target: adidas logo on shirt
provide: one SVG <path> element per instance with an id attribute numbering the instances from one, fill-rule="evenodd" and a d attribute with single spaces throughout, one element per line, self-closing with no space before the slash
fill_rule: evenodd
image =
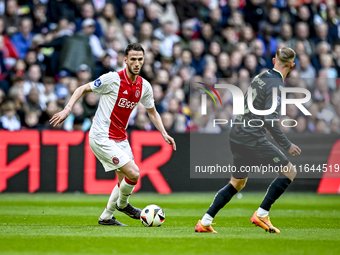
<path id="1" fill-rule="evenodd" d="M 128 94 L 127 90 L 126 90 L 122 93 L 124 94 Z"/>

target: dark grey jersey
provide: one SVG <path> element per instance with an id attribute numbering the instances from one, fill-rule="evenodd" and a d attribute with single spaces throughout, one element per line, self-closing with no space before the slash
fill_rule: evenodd
<path id="1" fill-rule="evenodd" d="M 257 142 L 262 142 L 266 140 L 266 129 L 270 132 L 272 136 L 279 145 L 286 150 L 289 150 L 291 143 L 281 130 L 277 120 L 280 113 L 281 92 L 281 88 L 284 87 L 282 74 L 274 69 L 273 70 L 269 70 L 258 75 L 254 78 L 250 85 L 252 89 L 252 95 L 253 105 L 256 110 L 266 110 L 271 109 L 273 102 L 273 88 L 277 88 L 277 98 L 278 102 L 275 111 L 268 115 L 262 116 L 252 113 L 249 109 L 248 103 L 247 101 L 248 93 L 244 97 L 245 105 L 244 115 L 239 115 L 237 116 L 230 133 L 229 139 L 234 142 L 251 146 L 256 146 Z M 253 126 L 262 126 L 263 127 L 250 127 Z M 241 124 L 234 124 L 239 123 Z"/>

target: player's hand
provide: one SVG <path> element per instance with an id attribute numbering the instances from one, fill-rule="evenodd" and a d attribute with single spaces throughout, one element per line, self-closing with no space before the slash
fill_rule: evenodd
<path id="1" fill-rule="evenodd" d="M 67 118 L 71 111 L 71 110 L 66 108 L 60 112 L 57 113 L 53 115 L 53 116 L 50 120 L 50 124 L 54 126 L 52 127 L 57 127 L 55 126 L 62 124 L 66 118 Z"/>
<path id="2" fill-rule="evenodd" d="M 289 148 L 289 153 L 293 156 L 297 156 L 301 154 L 301 149 L 296 145 L 292 143 L 290 149 Z"/>
<path id="3" fill-rule="evenodd" d="M 165 141 L 169 144 L 173 146 L 173 150 L 177 151 L 176 150 L 176 144 L 173 138 L 167 134 L 164 134 L 163 137 Z"/>

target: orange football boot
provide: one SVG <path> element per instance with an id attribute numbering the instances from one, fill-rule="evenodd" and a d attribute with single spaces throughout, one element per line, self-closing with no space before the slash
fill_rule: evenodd
<path id="1" fill-rule="evenodd" d="M 214 230 L 211 225 L 209 226 L 205 226 L 201 224 L 201 220 L 198 220 L 198 222 L 195 228 L 195 232 L 205 232 L 216 233 L 218 232 Z M 214 222 L 212 225 L 215 224 Z"/>
<path id="2" fill-rule="evenodd" d="M 251 218 L 251 222 L 257 226 L 259 226 L 267 231 L 269 231 L 271 233 L 280 233 L 280 230 L 272 225 L 271 220 L 270 222 L 270 217 L 268 216 L 262 218 L 262 217 L 257 216 L 257 212 L 256 210 Z"/>

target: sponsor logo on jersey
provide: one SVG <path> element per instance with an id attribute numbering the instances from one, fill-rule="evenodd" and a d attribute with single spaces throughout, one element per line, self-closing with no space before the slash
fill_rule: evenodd
<path id="1" fill-rule="evenodd" d="M 96 87 L 100 87 L 102 83 L 100 79 L 96 79 L 98 80 L 95 80 L 94 85 Z"/>
<path id="2" fill-rule="evenodd" d="M 140 95 L 140 90 L 136 90 L 135 95 L 135 96 L 137 99 Z"/>
<path id="3" fill-rule="evenodd" d="M 120 164 L 119 163 L 119 159 L 117 157 L 113 157 L 112 160 L 112 162 L 116 165 Z"/>
<path id="4" fill-rule="evenodd" d="M 276 163 L 277 163 L 281 160 L 277 157 L 276 157 L 272 159 L 274 160 L 273 161 Z"/>
<path id="5" fill-rule="evenodd" d="M 121 107 L 129 109 L 133 109 L 133 107 L 138 103 L 134 102 L 131 102 L 129 101 L 125 98 L 120 98 L 119 103 L 118 101 L 118 106 Z"/>
<path id="6" fill-rule="evenodd" d="M 122 93 L 124 94 L 128 94 L 127 90 L 126 90 Z"/>

